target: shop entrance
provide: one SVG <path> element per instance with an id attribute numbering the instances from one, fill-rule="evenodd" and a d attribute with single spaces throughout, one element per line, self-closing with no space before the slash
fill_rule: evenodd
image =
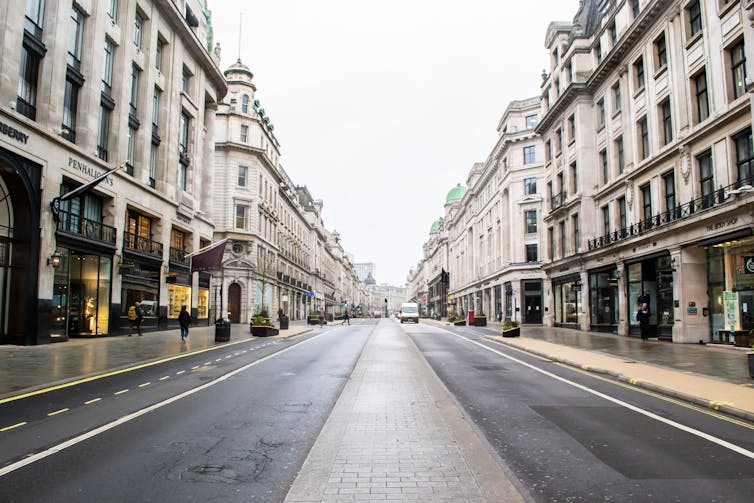
<path id="1" fill-rule="evenodd" d="M 228 291 L 228 306 L 229 316 L 231 323 L 240 323 L 241 292 L 241 288 L 239 284 L 234 283 L 229 286 Z"/>
<path id="2" fill-rule="evenodd" d="M 523 297 L 523 322 L 527 324 L 542 324 L 542 280 L 526 280 L 522 281 Z"/>
<path id="3" fill-rule="evenodd" d="M 649 337 L 657 337 L 661 340 L 672 341 L 672 329 L 674 321 L 673 288 L 673 270 L 669 253 L 660 255 L 627 265 L 628 275 L 627 290 L 630 327 L 630 336 L 639 337 L 640 332 L 636 314 L 643 302 L 647 303 L 650 315 L 649 328 Z"/>

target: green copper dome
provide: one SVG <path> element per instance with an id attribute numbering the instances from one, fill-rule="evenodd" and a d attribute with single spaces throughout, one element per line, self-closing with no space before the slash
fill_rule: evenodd
<path id="1" fill-rule="evenodd" d="M 436 232 L 440 230 L 442 220 L 440 219 L 439 219 L 434 222 L 433 223 L 431 227 L 431 232 Z"/>
<path id="2" fill-rule="evenodd" d="M 449 191 L 447 195 L 446 202 L 456 201 L 462 199 L 465 194 L 467 189 L 459 184 Z"/>

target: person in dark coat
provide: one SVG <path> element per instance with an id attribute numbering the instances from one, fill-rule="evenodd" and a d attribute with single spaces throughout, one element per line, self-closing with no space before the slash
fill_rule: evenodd
<path id="1" fill-rule="evenodd" d="M 350 325 L 350 318 L 349 314 L 348 309 L 345 309 L 344 314 L 343 320 L 341 324 L 342 325 L 348 323 L 346 324 Z"/>
<path id="2" fill-rule="evenodd" d="M 636 317 L 639 323 L 641 339 L 646 341 L 648 340 L 649 330 L 649 321 L 650 316 L 647 303 L 643 303 L 640 308 L 637 312 Z"/>
<path id="3" fill-rule="evenodd" d="M 189 326 L 191 323 L 191 319 L 190 315 L 187 310 L 187 306 L 183 305 L 179 314 L 178 319 L 180 327 L 181 337 L 182 342 L 186 342 L 185 341 L 189 334 Z"/>

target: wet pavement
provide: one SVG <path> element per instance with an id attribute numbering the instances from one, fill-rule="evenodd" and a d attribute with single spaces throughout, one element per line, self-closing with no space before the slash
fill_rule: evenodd
<path id="1" fill-rule="evenodd" d="M 86 339 L 72 339 L 66 342 L 35 346 L 0 346 L 0 397 L 15 394 L 19 392 L 131 366 L 136 363 L 146 362 L 197 351 L 229 343 L 215 343 L 214 338 L 215 326 L 191 326 L 189 337 L 185 343 L 181 343 L 179 329 L 150 332 L 144 332 L 143 336 L 117 336 Z M 231 328 L 230 344 L 252 338 L 247 324 L 233 324 Z M 304 322 L 292 322 L 288 330 L 281 330 L 279 337 L 291 336 L 310 330 Z"/>

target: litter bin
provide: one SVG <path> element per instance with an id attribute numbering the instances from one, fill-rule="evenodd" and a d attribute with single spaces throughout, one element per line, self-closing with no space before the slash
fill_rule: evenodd
<path id="1" fill-rule="evenodd" d="M 215 320 L 215 342 L 228 342 L 230 339 L 230 328 L 231 328 L 229 320 L 221 319 Z"/>
<path id="2" fill-rule="evenodd" d="M 279 320 L 279 327 L 281 330 L 285 330 L 289 328 L 289 317 L 286 315 L 282 315 Z"/>

